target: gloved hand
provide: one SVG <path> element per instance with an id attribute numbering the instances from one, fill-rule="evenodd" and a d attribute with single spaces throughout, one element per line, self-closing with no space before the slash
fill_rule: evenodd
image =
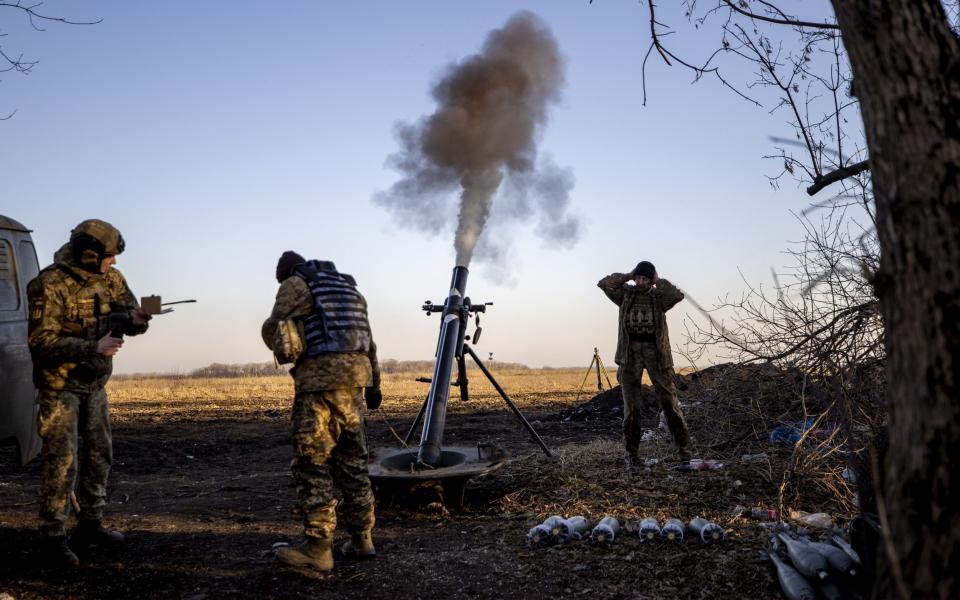
<path id="1" fill-rule="evenodd" d="M 111 357 L 117 354 L 123 344 L 123 340 L 118 338 L 112 337 L 109 333 L 98 341 L 96 348 L 97 353 L 104 355 L 104 356 Z"/>
<path id="2" fill-rule="evenodd" d="M 381 389 L 378 387 L 367 387 L 364 392 L 364 397 L 368 410 L 374 410 L 380 407 L 383 399 Z"/>

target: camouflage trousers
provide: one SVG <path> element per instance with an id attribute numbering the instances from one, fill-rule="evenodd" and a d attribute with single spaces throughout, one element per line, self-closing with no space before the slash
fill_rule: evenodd
<path id="1" fill-rule="evenodd" d="M 665 369 L 660 367 L 657 347 L 654 343 L 630 342 L 628 359 L 618 371 L 624 402 L 623 428 L 625 445 L 628 456 L 637 457 L 643 429 L 643 413 L 656 415 L 657 411 L 655 407 L 645 406 L 641 396 L 643 371 L 646 369 L 651 379 L 659 407 L 663 412 L 669 429 L 682 459 L 690 459 L 692 452 L 691 442 L 686 422 L 678 402 L 672 369 Z"/>
<path id="2" fill-rule="evenodd" d="M 311 538 L 331 538 L 336 527 L 338 512 L 347 530 L 352 534 L 372 529 L 374 525 L 374 499 L 368 475 L 368 455 L 362 416 L 363 397 L 361 388 L 357 388 L 298 393 L 295 397 L 292 414 L 293 457 L 291 467 L 297 488 L 299 507 L 304 516 L 304 535 Z M 340 491 L 342 498 L 338 511 L 335 488 Z"/>
<path id="3" fill-rule="evenodd" d="M 84 520 L 101 520 L 106 501 L 106 485 L 112 462 L 112 440 L 108 401 L 106 391 L 102 388 L 88 393 L 42 390 L 38 394 L 38 430 L 43 442 L 40 481 L 40 532 L 46 536 L 63 536 L 70 507 L 70 494 L 75 490 L 80 509 L 79 519 Z M 83 445 L 79 446 L 79 438 L 83 438 Z"/>

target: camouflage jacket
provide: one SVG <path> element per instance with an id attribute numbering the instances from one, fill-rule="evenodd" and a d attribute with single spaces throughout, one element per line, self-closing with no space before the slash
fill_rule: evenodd
<path id="1" fill-rule="evenodd" d="M 96 352 L 97 341 L 110 332 L 109 313 L 137 309 L 139 305 L 121 273 L 112 267 L 106 274 L 92 273 L 79 267 L 73 259 L 69 243 L 56 252 L 54 263 L 41 271 L 28 285 L 29 311 L 28 340 L 34 367 L 34 382 L 37 387 L 43 389 L 87 392 L 104 386 L 112 371 L 112 358 Z M 136 335 L 147 331 L 147 325 L 135 326 L 130 324 L 123 333 L 129 335 Z"/>
<path id="2" fill-rule="evenodd" d="M 655 340 L 660 367 L 673 368 L 673 361 L 665 313 L 684 298 L 683 293 L 666 279 L 659 278 L 655 286 L 646 292 L 642 292 L 632 285 L 626 285 L 631 278 L 630 274 L 614 273 L 600 280 L 597 284 L 611 300 L 619 306 L 619 331 L 615 362 L 619 364 L 625 364 L 630 360 L 629 337 L 627 330 L 627 320 L 633 303 L 639 294 L 648 293 L 652 296 L 653 312 L 655 331 Z"/>
<path id="3" fill-rule="evenodd" d="M 357 352 L 345 353 L 325 353 L 314 356 L 302 356 L 296 365 L 291 369 L 297 393 L 359 387 L 380 387 L 380 374 L 377 356 L 376 344 L 371 342 L 371 350 L 366 354 Z M 300 276 L 290 276 L 280 285 L 271 315 L 263 324 L 261 331 L 262 338 L 267 347 L 273 350 L 274 335 L 280 322 L 289 319 L 302 319 L 312 313 L 314 309 L 313 297 L 307 284 Z"/>

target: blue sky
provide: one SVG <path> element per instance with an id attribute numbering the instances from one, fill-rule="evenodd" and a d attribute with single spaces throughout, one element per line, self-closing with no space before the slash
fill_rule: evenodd
<path id="1" fill-rule="evenodd" d="M 571 209 L 586 225 L 578 245 L 566 250 L 549 249 L 532 233 L 536 223 L 517 224 L 505 234 L 513 243 L 509 284 L 499 283 L 474 264 L 467 294 L 496 304 L 485 317 L 480 355 L 535 366 L 586 366 L 596 345 L 610 366 L 616 340 L 616 309 L 595 286 L 599 277 L 646 260 L 702 304 L 743 289 L 740 272 L 755 282 L 770 282 L 770 271 L 789 262 L 781 252 L 803 232 L 791 211 L 803 210 L 809 200 L 795 181 L 773 190 L 764 175 L 778 168 L 761 157 L 771 152 L 770 136 L 792 136 L 782 117 L 750 105 L 709 79 L 691 86 L 690 73 L 651 58 L 647 76 L 649 105 L 642 107 L 641 64 L 649 42 L 647 12 L 639 3 L 610 1 L 422 2 L 46 2 L 42 10 L 78 20 L 104 19 L 94 27 L 50 24 L 40 33 L 11 11 L 0 15 L 2 49 L 39 61 L 29 77 L 6 72 L 0 81 L 0 114 L 17 109 L 13 118 L 0 122 L 0 212 L 32 227 L 43 267 L 79 220 L 96 216 L 119 226 L 129 245 L 118 264 L 136 294 L 200 300 L 155 320 L 148 335 L 128 341 L 116 362 L 119 372 L 187 370 L 210 363 L 271 360 L 258 335 L 278 287 L 272 275 L 278 255 L 288 249 L 331 261 L 356 277 L 371 306 L 371 321 L 383 358 L 420 359 L 432 357 L 439 322 L 418 310 L 424 300 L 442 301 L 454 262 L 452 232 L 434 237 L 400 228 L 370 197 L 398 179 L 384 161 L 397 148 L 392 126 L 433 112 L 430 85 L 446 65 L 478 51 L 487 33 L 522 8 L 533 11 L 550 27 L 567 61 L 566 87 L 539 142 L 540 152 L 573 169 L 576 179 Z M 714 48 L 718 35 L 707 31 L 677 37 L 694 57 Z M 682 318 L 693 309 L 681 303 L 669 319 L 675 345 L 683 342 Z M 732 63 L 732 76 L 749 79 L 749 67 Z"/>

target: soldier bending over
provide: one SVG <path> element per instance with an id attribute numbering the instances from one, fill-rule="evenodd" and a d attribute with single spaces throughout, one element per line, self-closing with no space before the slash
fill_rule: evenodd
<path id="1" fill-rule="evenodd" d="M 304 349 L 291 370 L 295 385 L 292 421 L 293 458 L 291 467 L 297 488 L 299 507 L 304 516 L 304 542 L 297 547 L 281 548 L 277 554 L 278 561 L 290 565 L 324 571 L 333 570 L 332 541 L 337 522 L 337 502 L 334 495 L 334 485 L 341 491 L 340 517 L 351 537 L 342 548 L 347 557 L 373 558 L 376 554 L 372 539 L 374 520 L 374 501 L 367 469 L 368 456 L 363 425 L 363 404 L 374 410 L 381 402 L 379 367 L 367 315 L 367 304 L 350 275 L 339 273 L 331 261 L 306 260 L 298 254 L 288 251 L 278 261 L 276 275 L 280 286 L 272 312 L 261 328 L 263 340 L 276 354 L 278 330 L 289 329 L 290 321 L 302 333 Z"/>

